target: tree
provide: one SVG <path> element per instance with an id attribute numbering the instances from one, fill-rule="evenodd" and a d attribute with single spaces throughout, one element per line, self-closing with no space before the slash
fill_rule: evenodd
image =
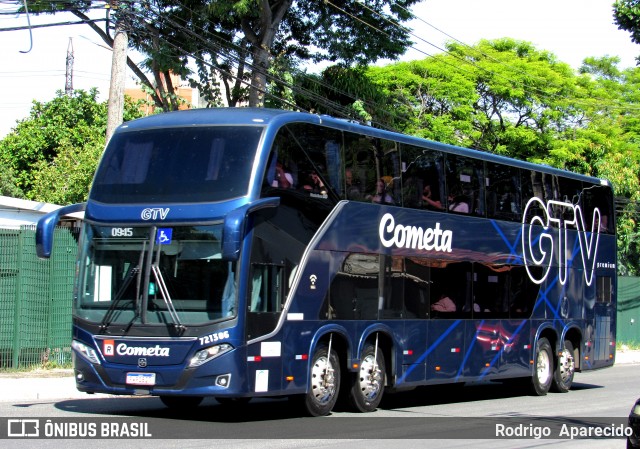
<path id="1" fill-rule="evenodd" d="M 248 96 L 249 106 L 263 106 L 268 81 L 279 81 L 278 75 L 269 74 L 274 58 L 284 58 L 294 61 L 317 61 L 327 60 L 347 65 L 367 63 L 382 58 L 394 58 L 403 53 L 410 43 L 408 29 L 398 25 L 413 17 L 407 8 L 420 0 L 365 0 L 344 2 L 340 0 L 219 0 L 214 2 L 198 0 L 156 0 L 152 1 L 119 3 L 114 16 L 117 20 L 126 21 L 132 46 L 148 56 L 145 65 L 154 75 L 156 85 L 152 86 L 143 73 L 129 64 L 144 85 L 155 91 L 154 100 L 165 109 L 177 108 L 172 102 L 169 72 L 185 76 L 189 73 L 186 62 L 188 58 L 196 58 L 200 65 L 199 74 L 210 78 L 193 82 L 205 86 L 213 85 L 208 95 L 215 95 L 216 75 L 221 78 L 231 99 L 243 93 L 238 83 L 228 83 L 231 78 L 249 84 Z M 69 11 L 84 20 L 88 20 L 86 13 L 95 3 L 90 0 L 69 0 L 65 2 L 54 2 L 50 0 L 38 0 L 29 8 L 39 12 L 52 12 Z M 95 24 L 89 21 L 90 26 L 111 46 L 112 38 Z M 249 82 L 244 79 L 245 71 L 249 73 Z M 208 65 L 211 70 L 204 70 L 203 65 Z"/>
<path id="2" fill-rule="evenodd" d="M 98 103 L 97 98 L 98 92 L 96 88 L 88 92 L 76 89 L 70 97 L 59 90 L 54 99 L 46 103 L 34 101 L 29 117 L 19 121 L 10 134 L 0 141 L 0 163 L 12 170 L 15 176 L 17 187 L 23 191 L 27 198 L 35 200 L 66 203 L 80 201 L 79 197 L 86 197 L 93 172 L 105 144 L 106 114 L 106 102 Z M 125 121 L 140 117 L 141 113 L 133 102 L 127 100 L 125 104 Z"/>
<path id="3" fill-rule="evenodd" d="M 235 34 L 241 32 L 249 46 L 251 57 L 251 86 L 248 103 L 253 106 L 263 105 L 269 71 L 274 56 L 316 61 L 327 60 L 347 65 L 368 63 L 383 58 L 394 58 L 403 53 L 410 43 L 408 29 L 397 25 L 413 17 L 407 9 L 418 0 L 387 1 L 379 0 L 363 0 L 356 2 L 313 0 L 234 0 L 214 2 L 210 8 L 213 21 L 228 17 L 235 17 L 238 28 Z"/>
<path id="4" fill-rule="evenodd" d="M 12 170 L 0 163 L 0 195 L 4 196 L 8 196 L 16 198 L 25 198 L 25 196 L 21 189 L 17 186 L 17 182 L 13 174 Z"/>
<path id="5" fill-rule="evenodd" d="M 631 41 L 637 44 L 640 44 L 640 0 L 616 0 L 613 5 L 613 13 L 614 21 L 618 26 L 619 29 L 627 31 L 631 33 Z M 636 61 L 640 62 L 640 58 L 636 57 Z"/>

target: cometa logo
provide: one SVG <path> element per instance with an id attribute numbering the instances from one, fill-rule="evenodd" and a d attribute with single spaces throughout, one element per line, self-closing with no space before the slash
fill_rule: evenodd
<path id="1" fill-rule="evenodd" d="M 398 248 L 417 249 L 430 251 L 435 250 L 435 251 L 452 252 L 452 241 L 453 235 L 451 230 L 444 230 L 440 228 L 440 223 L 436 223 L 434 228 L 425 228 L 400 224 L 396 224 L 393 215 L 386 213 L 380 221 L 379 228 L 379 237 L 383 246 L 388 248 L 394 246 Z"/>
<path id="2" fill-rule="evenodd" d="M 130 347 L 125 343 L 121 343 L 117 345 L 116 350 L 117 354 L 123 356 L 128 356 L 169 357 L 170 348 L 162 347 L 158 345 L 151 347 Z"/>

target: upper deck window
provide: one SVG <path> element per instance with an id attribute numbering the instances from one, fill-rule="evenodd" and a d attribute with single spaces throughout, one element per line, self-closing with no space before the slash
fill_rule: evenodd
<path id="1" fill-rule="evenodd" d="M 114 135 L 98 168 L 90 196 L 95 201 L 110 203 L 160 203 L 169 202 L 188 203 L 221 201 L 242 196 L 247 194 L 254 157 L 263 128 L 255 126 L 211 126 L 207 127 L 186 127 L 155 129 L 120 133 Z"/>

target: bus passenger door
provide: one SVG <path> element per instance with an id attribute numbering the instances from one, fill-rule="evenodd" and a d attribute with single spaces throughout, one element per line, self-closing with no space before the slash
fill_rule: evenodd
<path id="1" fill-rule="evenodd" d="M 253 262 L 251 267 L 250 290 L 250 295 L 247 306 L 247 340 L 251 340 L 260 336 L 268 334 L 276 328 L 282 309 L 284 298 L 284 268 L 281 264 Z M 282 388 L 282 342 L 276 338 L 249 345 L 247 349 L 247 380 L 250 392 L 263 393 L 278 391 Z"/>

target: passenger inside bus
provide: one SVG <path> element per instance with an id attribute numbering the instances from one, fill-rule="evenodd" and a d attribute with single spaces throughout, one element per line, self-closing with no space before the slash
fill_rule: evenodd
<path id="1" fill-rule="evenodd" d="M 359 183 L 354 178 L 353 171 L 351 168 L 347 168 L 345 171 L 346 191 L 345 189 L 346 194 L 346 198 L 350 200 L 360 201 L 362 199 L 362 195 Z"/>
<path id="2" fill-rule="evenodd" d="M 322 180 L 315 170 L 311 170 L 308 176 L 307 181 L 302 188 L 306 191 L 323 195 L 327 195 L 327 190 Z"/>
<path id="3" fill-rule="evenodd" d="M 283 164 L 279 160 L 276 164 L 275 178 L 272 183 L 272 187 L 279 188 L 287 189 L 292 188 L 294 183 L 293 178 L 289 170 L 285 168 Z"/>
<path id="4" fill-rule="evenodd" d="M 374 195 L 370 197 L 372 202 L 380 204 L 395 204 L 393 197 L 387 192 L 385 180 L 381 177 L 377 182 L 376 187 L 376 191 Z"/>
<path id="5" fill-rule="evenodd" d="M 425 208 L 432 210 L 443 210 L 442 203 L 438 198 L 437 195 L 434 195 L 430 185 L 426 184 L 423 189 L 422 196 L 422 203 Z"/>
<path id="6" fill-rule="evenodd" d="M 465 213 L 469 214 L 470 210 L 469 205 L 468 198 L 464 195 L 460 186 L 453 186 L 449 194 L 449 210 L 454 212 Z"/>
<path id="7" fill-rule="evenodd" d="M 439 299 L 431 305 L 431 310 L 438 312 L 456 312 L 456 303 L 444 292 L 440 294 Z"/>

